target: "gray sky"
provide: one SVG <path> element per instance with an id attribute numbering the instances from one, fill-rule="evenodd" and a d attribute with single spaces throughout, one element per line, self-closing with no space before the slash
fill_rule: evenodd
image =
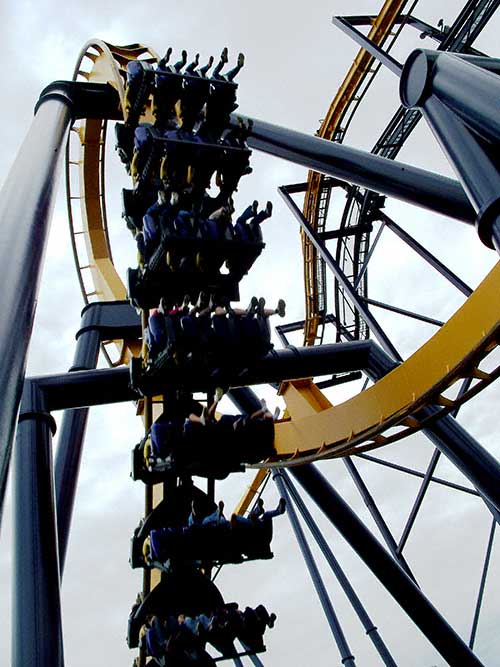
<path id="1" fill-rule="evenodd" d="M 87 1 L 62 4 L 40 0 L 5 4 L 0 8 L 4 65 L 0 73 L 4 102 L 1 108 L 0 136 L 5 174 L 29 125 L 38 94 L 49 81 L 70 78 L 80 49 L 93 36 L 118 44 L 141 42 L 163 53 L 170 44 L 177 50 L 200 51 L 202 60 L 228 46 L 232 61 L 243 50 L 247 63 L 240 75 L 239 105 L 243 113 L 311 133 L 315 131 L 358 48 L 330 24 L 332 14 L 375 13 L 380 4 L 375 0 L 302 3 L 279 0 L 272 2 L 150 3 L 147 7 L 135 4 Z M 141 582 L 141 573 L 128 568 L 129 538 L 140 517 L 143 487 L 129 479 L 130 449 L 141 435 L 141 425 L 130 406 L 93 408 L 90 418 L 63 587 L 65 649 L 67 666 L 82 667 L 97 656 L 112 667 L 133 662 L 124 640 L 128 612 Z M 217 582 L 226 599 L 252 605 L 263 602 L 279 615 L 275 628 L 267 636 L 268 653 L 262 657 L 266 666 L 303 665 L 308 659 L 318 667 L 341 663 L 285 517 L 275 523 L 274 560 L 224 568 Z M 426 500 L 405 554 L 423 590 L 461 635 L 468 638 L 490 519 L 478 499 L 433 486 Z M 286 322 L 303 318 L 302 264 L 298 229 L 276 194 L 277 186 L 305 180 L 306 170 L 254 153 L 253 175 L 243 178 L 236 204 L 241 209 L 254 199 L 274 201 L 275 213 L 264 229 L 267 250 L 242 285 L 242 302 L 253 294 L 264 295 L 270 304 L 284 297 L 288 305 Z M 65 371 L 71 364 L 82 302 L 73 265 L 62 182 L 54 217 L 29 364 L 30 374 Z M 446 320 L 464 299 L 385 231 L 369 273 L 370 296 Z M 324 518 L 318 515 L 320 525 L 400 666 L 427 667 L 445 664 Z M 474 288 L 496 261 L 496 255 L 482 247 L 472 228 L 396 202 L 387 203 L 387 212 Z M 395 536 L 399 536 L 418 489 L 418 480 L 359 460 L 358 466 Z M 370 149 L 398 104 L 397 80 L 385 71 L 365 100 L 350 129 L 346 144 Z M 128 182 L 117 159 L 110 150 L 107 196 L 114 257 L 121 273 L 136 260 L 133 242 L 120 217 L 120 188 Z M 486 665 L 498 665 L 500 604 L 497 572 L 500 556 L 495 545 L 476 648 Z M 462 409 L 459 420 L 481 443 L 498 456 L 497 415 L 498 390 L 494 384 Z M 324 577 L 358 665 L 376 665 L 380 662 L 329 571 Z M 433 327 L 379 311 L 377 316 L 405 358 L 433 334 Z M 451 173 L 428 129 L 421 123 L 399 158 L 445 174 Z M 382 457 L 423 469 L 433 450 L 427 440 L 419 435 L 377 453 Z M 0 538 L 0 615 L 8 629 L 10 610 L 10 500 Z M 377 532 L 341 461 L 321 463 L 321 469 L 370 527 Z M 461 8 L 461 2 L 422 0 L 415 14 L 435 25 L 440 17 L 450 24 Z M 253 473 L 233 476 L 217 489 L 229 509 L 238 500 Z M 402 62 L 416 46 L 433 46 L 407 30 L 392 54 Z M 476 45 L 492 55 L 497 55 L 497 16 Z M 461 475 L 449 463 L 441 461 L 435 474 L 463 483 Z M 360 387 L 348 387 L 329 395 L 334 403 L 344 400 Z M 0 636 L 0 653 L 7 656 L 10 639 L 8 630 Z M 272 488 L 266 496 L 270 506 L 278 497 Z M 333 211 L 342 210 L 343 198 L 334 201 Z"/>

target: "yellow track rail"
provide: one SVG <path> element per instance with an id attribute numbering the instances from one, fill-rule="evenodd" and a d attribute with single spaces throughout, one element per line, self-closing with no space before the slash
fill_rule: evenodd
<path id="1" fill-rule="evenodd" d="M 331 141 L 340 129 L 340 124 L 343 117 L 365 78 L 372 67 L 374 59 L 365 49 L 361 49 L 356 57 L 345 78 L 338 90 L 318 131 L 317 136 Z M 303 260 L 304 264 L 305 310 L 304 345 L 314 345 L 321 319 L 318 307 L 317 285 L 318 258 L 317 251 L 306 235 L 302 233 Z M 397 18 L 408 0 L 386 0 L 380 12 L 374 22 L 368 36 L 374 44 L 381 46 L 389 36 Z M 317 172 L 309 171 L 307 188 L 304 200 L 303 214 L 315 231 L 318 226 L 318 216 L 320 208 L 321 185 L 323 176 Z"/>
<path id="2" fill-rule="evenodd" d="M 310 381 L 285 383 L 283 393 L 291 420 L 278 425 L 276 441 L 277 459 L 264 465 L 292 465 L 325 458 L 348 455 L 382 446 L 400 439 L 426 426 L 418 416 L 423 407 L 436 406 L 447 412 L 470 399 L 500 375 L 500 364 L 487 372 L 481 369 L 482 362 L 500 343 L 500 321 L 498 303 L 500 288 L 500 263 L 498 263 L 464 304 L 436 334 L 402 364 L 369 388 L 339 406 L 332 406 L 323 394 Z M 452 397 L 452 387 L 457 381 L 469 377 L 474 380 L 470 389 L 458 399 Z"/>
<path id="3" fill-rule="evenodd" d="M 72 129 L 78 136 L 78 142 L 70 140 L 67 149 L 66 172 L 68 211 L 75 262 L 79 280 L 85 302 L 93 301 L 126 300 L 126 289 L 113 264 L 107 224 L 104 180 L 107 121 L 98 119 L 85 119 Z M 118 91 L 122 111 L 124 107 L 126 66 L 129 62 L 140 57 L 147 62 L 156 62 L 159 58 L 151 49 L 139 44 L 117 47 L 100 40 L 91 40 L 82 49 L 75 68 L 73 80 L 84 80 L 94 83 L 109 83 Z M 139 349 L 136 341 L 110 341 L 119 347 L 119 356 L 116 365 L 128 361 L 129 349 L 137 354 Z M 79 183 L 78 192 L 73 192 L 75 181 Z M 74 225 L 77 218 L 80 225 Z M 84 245 L 79 241 L 84 238 Z"/>

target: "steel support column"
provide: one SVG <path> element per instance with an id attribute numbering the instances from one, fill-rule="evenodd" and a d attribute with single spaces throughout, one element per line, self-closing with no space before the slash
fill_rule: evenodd
<path id="1" fill-rule="evenodd" d="M 64 145 L 72 120 L 71 108 L 59 99 L 50 99 L 40 106 L 12 168 L 0 194 L 0 222 L 2 229 L 2 243 L 0 247 L 0 263 L 7 271 L 2 290 L 2 317 L 0 321 L 0 345 L 4 361 L 0 367 L 0 385 L 3 391 L 0 415 L 0 520 L 11 452 L 25 371 L 26 359 L 33 323 L 44 255 L 58 174 Z"/>
<path id="2" fill-rule="evenodd" d="M 348 667 L 355 667 L 355 659 L 349 647 L 341 626 L 330 599 L 301 526 L 292 503 L 286 487 L 279 470 L 274 470 L 272 474 L 273 479 L 278 488 L 280 495 L 286 499 L 287 503 L 287 514 L 297 541 L 321 604 L 337 646 L 340 653 L 342 664 Z"/>
<path id="3" fill-rule="evenodd" d="M 66 410 L 62 419 L 55 460 L 55 484 L 56 494 L 60 568 L 61 576 L 63 575 L 71 522 L 84 440 L 89 412 L 89 407 Z M 77 346 L 73 365 L 69 372 L 84 370 L 96 369 L 100 344 L 100 332 L 94 328 L 83 331 L 77 339 Z"/>
<path id="4" fill-rule="evenodd" d="M 340 372 L 365 369 L 368 365 L 378 368 L 379 348 L 370 340 L 326 345 L 320 347 L 300 348 L 291 346 L 283 350 L 275 350 L 257 363 L 244 374 L 232 379 L 234 383 L 241 382 L 241 386 L 269 383 L 285 378 L 295 379 Z M 139 395 L 130 388 L 130 376 L 128 368 L 114 368 L 93 370 L 34 377 L 30 378 L 43 391 L 46 398 L 48 410 L 61 410 L 71 408 L 116 403 L 137 400 Z M 208 380 L 201 376 L 192 376 L 186 386 L 194 392 L 203 390 Z M 388 359 L 385 354 L 382 359 Z"/>
<path id="5" fill-rule="evenodd" d="M 496 526 L 496 521 L 494 518 L 492 521 L 484 563 L 478 595 L 469 643 L 470 648 L 472 649 L 474 645 L 483 598 L 492 550 Z"/>
<path id="6" fill-rule="evenodd" d="M 55 423 L 46 409 L 43 394 L 34 382 L 26 381 L 23 396 L 15 450 L 14 521 L 14 573 L 12 641 L 13 648 L 12 667 L 64 667 L 62 640 L 59 563 L 52 462 L 52 447 L 51 436 L 55 431 Z"/>
<path id="7" fill-rule="evenodd" d="M 349 21 L 347 17 L 335 16 L 332 19 L 332 23 L 356 42 L 364 49 L 391 71 L 399 77 L 401 75 L 402 65 L 392 57 L 389 53 L 385 51 L 366 36 L 355 28 Z"/>
<path id="8" fill-rule="evenodd" d="M 500 171 L 495 153 L 500 139 L 500 125 L 497 118 L 498 97 L 500 93 L 500 80 L 497 73 L 500 69 L 500 61 L 486 58 L 459 57 L 418 49 L 408 56 L 401 78 L 400 93 L 402 103 L 408 108 L 419 108 L 424 116 L 459 178 L 477 214 L 476 225 L 481 242 L 500 253 Z"/>
<path id="9" fill-rule="evenodd" d="M 416 519 L 418 513 L 422 504 L 441 454 L 440 450 L 435 449 L 427 468 L 423 482 L 420 487 L 417 495 L 401 535 L 397 550 L 399 555 L 402 553 Z M 470 387 L 472 383 L 472 378 L 466 378 L 462 383 L 458 397 L 462 396 Z M 460 409 L 458 406 L 451 415 L 456 417 Z"/>
<path id="10" fill-rule="evenodd" d="M 375 502 L 372 496 L 353 462 L 350 457 L 343 457 L 343 461 L 349 473 L 365 504 L 380 532 L 389 550 L 393 556 L 399 563 L 402 568 L 411 579 L 416 583 L 415 578 L 402 554 L 398 550 L 398 546 Z"/>
<path id="11" fill-rule="evenodd" d="M 373 643 L 383 662 L 386 667 L 396 667 L 396 664 L 373 622 L 366 611 L 327 542 L 292 482 L 286 470 L 281 468 L 280 473 L 295 504 L 327 562 L 342 588 L 364 628 L 367 635 Z"/>
<path id="12" fill-rule="evenodd" d="M 404 473 L 424 480 L 428 474 L 426 473 L 403 466 L 363 453 L 359 453 L 355 455 L 358 458 L 367 460 L 372 462 Z M 476 490 L 468 488 L 464 486 L 453 483 L 438 477 L 431 476 L 430 481 L 437 484 L 478 497 L 481 495 Z"/>
<path id="13" fill-rule="evenodd" d="M 483 665 L 464 642 L 396 562 L 382 546 L 320 472 L 312 464 L 292 468 L 291 473 L 341 534 L 437 650 L 448 664 L 464 667 L 478 667 Z"/>
<path id="14" fill-rule="evenodd" d="M 36 107 L 34 119 L 0 194 L 0 222 L 2 229 L 2 244 L 0 248 L 0 264 L 9 270 L 3 285 L 2 317 L 0 323 L 0 344 L 5 362 L 0 368 L 0 385 L 3 389 L 2 406 L 0 413 L 0 521 L 19 404 L 23 387 L 27 352 L 33 324 L 42 266 L 61 158 L 71 124 L 74 119 L 87 117 L 120 118 L 118 93 L 109 85 L 57 81 L 43 90 Z"/>
<path id="15" fill-rule="evenodd" d="M 55 480 L 61 577 L 63 573 L 81 456 L 88 415 L 88 407 L 73 409 L 67 409 L 62 420 L 55 458 Z M 104 340 L 133 340 L 139 338 L 142 334 L 140 319 L 128 302 L 116 301 L 114 302 L 99 302 L 88 304 L 83 310 L 80 330 L 76 334 L 77 344 L 74 361 L 69 373 L 96 369 L 100 343 Z"/>

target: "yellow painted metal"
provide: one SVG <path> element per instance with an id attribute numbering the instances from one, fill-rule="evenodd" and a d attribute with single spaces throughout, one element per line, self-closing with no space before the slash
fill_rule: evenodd
<path id="1" fill-rule="evenodd" d="M 331 141 L 340 127 L 340 123 L 349 105 L 352 101 L 373 64 L 374 58 L 364 49 L 360 49 L 344 80 L 338 90 L 316 135 Z M 304 345 L 314 345 L 316 339 L 320 318 L 316 308 L 317 304 L 317 251 L 307 237 L 302 233 L 303 260 L 304 266 L 305 306 Z M 376 46 L 381 46 L 390 34 L 396 19 L 401 12 L 407 0 L 386 0 L 371 28 L 368 37 Z M 308 175 L 308 185 L 304 200 L 303 214 L 313 228 L 317 230 L 322 175 L 316 172 L 310 171 Z"/>
<path id="2" fill-rule="evenodd" d="M 407 360 L 372 386 L 344 403 L 332 407 L 313 383 L 306 381 L 286 383 L 281 390 L 292 420 L 276 425 L 276 459 L 265 462 L 263 467 L 289 465 L 356 452 L 362 443 L 370 443 L 362 449 L 377 447 L 399 437 L 397 433 L 384 437 L 384 431 L 400 425 L 402 436 L 421 427 L 421 422 L 413 415 L 426 405 L 441 405 L 451 410 L 458 402 L 442 395 L 458 380 L 468 376 L 476 378 L 478 383 L 463 400 L 469 398 L 500 375 L 500 368 L 485 373 L 478 369 L 481 360 L 497 346 L 500 340 L 500 315 L 498 307 L 500 292 L 500 263 L 498 263 L 464 304 L 442 328 Z"/>
<path id="3" fill-rule="evenodd" d="M 265 468 L 263 468 L 258 470 L 252 482 L 249 486 L 246 492 L 239 502 L 234 511 L 235 514 L 242 515 L 247 511 L 266 479 L 269 473 Z"/>
<path id="4" fill-rule="evenodd" d="M 126 298 L 126 289 L 112 262 L 110 249 L 108 243 L 103 206 L 103 157 L 105 146 L 105 123 L 101 120 L 88 119 L 83 121 L 79 129 L 82 153 L 80 161 L 81 168 L 80 195 L 82 222 L 82 229 L 85 235 L 88 263 L 91 268 L 95 294 L 99 300 L 121 300 Z M 91 83 L 110 83 L 118 92 L 122 109 L 124 109 L 125 90 L 124 85 L 126 64 L 138 57 L 148 53 L 152 61 L 157 59 L 156 54 L 146 47 L 136 44 L 126 47 L 116 47 L 100 40 L 92 40 L 83 48 L 75 70 L 76 74 L 81 73 L 86 59 L 90 59 L 92 67 L 84 76 Z"/>

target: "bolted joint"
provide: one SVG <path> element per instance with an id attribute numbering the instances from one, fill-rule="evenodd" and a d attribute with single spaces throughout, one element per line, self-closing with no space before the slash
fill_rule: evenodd
<path id="1" fill-rule="evenodd" d="M 58 100 L 67 105 L 70 109 L 74 120 L 85 118 L 120 120 L 123 116 L 120 110 L 120 102 L 118 93 L 110 84 L 101 84 L 60 80 L 53 82 L 43 89 L 35 108 L 35 115 L 41 105 L 50 100 Z"/>

